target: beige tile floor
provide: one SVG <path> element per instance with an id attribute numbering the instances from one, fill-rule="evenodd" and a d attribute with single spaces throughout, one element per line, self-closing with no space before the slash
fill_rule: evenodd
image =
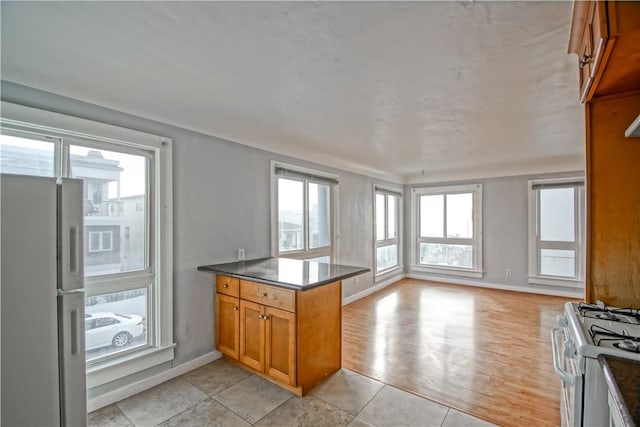
<path id="1" fill-rule="evenodd" d="M 487 427 L 491 424 L 344 369 L 338 372 L 302 399 L 242 368 L 223 360 L 218 360 L 165 383 L 89 414 L 89 426 L 112 427 L 119 426 L 159 426 L 166 427 L 189 426 L 343 426 L 363 427 L 408 426 L 464 427 Z"/>

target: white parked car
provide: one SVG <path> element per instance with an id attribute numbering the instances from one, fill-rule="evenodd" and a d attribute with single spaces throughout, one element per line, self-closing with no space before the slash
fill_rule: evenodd
<path id="1" fill-rule="evenodd" d="M 86 350 L 91 350 L 103 347 L 112 346 L 119 348 L 123 347 L 129 344 L 133 338 L 137 337 L 144 333 L 144 320 L 142 316 L 132 314 L 128 315 L 118 314 L 109 312 L 85 313 L 85 344 Z"/>

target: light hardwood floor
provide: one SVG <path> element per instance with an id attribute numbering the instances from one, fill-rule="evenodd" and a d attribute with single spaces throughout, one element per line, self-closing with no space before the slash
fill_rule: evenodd
<path id="1" fill-rule="evenodd" d="M 561 313 L 566 298 L 444 284 L 408 279 L 404 279 L 379 292 L 343 307 L 343 367 L 494 423 L 506 426 L 554 426 L 560 424 L 560 380 L 553 371 L 550 338 L 550 331 L 555 325 L 556 315 Z"/>

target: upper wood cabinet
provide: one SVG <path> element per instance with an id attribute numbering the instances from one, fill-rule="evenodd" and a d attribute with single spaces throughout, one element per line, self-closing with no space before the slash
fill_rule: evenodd
<path id="1" fill-rule="evenodd" d="M 574 5 L 569 44 L 569 53 L 577 54 L 580 80 L 579 96 L 582 103 L 590 101 L 593 97 L 608 95 L 633 90 L 640 89 L 640 76 L 638 72 L 640 65 L 640 1 L 575 1 Z"/>
<path id="2" fill-rule="evenodd" d="M 632 138 L 625 138 L 625 130 L 640 111 L 640 1 L 575 1 L 568 52 L 577 54 L 580 77 L 580 101 L 585 103 L 586 133 L 587 246 L 586 251 L 586 301 L 593 303 L 600 300 L 611 306 L 628 307 L 640 307 L 640 224 L 638 220 L 640 209 L 640 193 L 637 186 L 640 181 L 640 144 Z"/>

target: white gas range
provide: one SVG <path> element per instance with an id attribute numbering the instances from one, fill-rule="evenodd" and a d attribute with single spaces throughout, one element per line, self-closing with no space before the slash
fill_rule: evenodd
<path id="1" fill-rule="evenodd" d="M 602 369 L 597 359 L 599 355 L 608 355 L 640 361 L 640 310 L 615 308 L 608 307 L 603 304 L 566 303 L 563 315 L 558 316 L 557 326 L 552 332 L 553 361 L 555 370 L 562 380 L 561 414 L 563 426 L 601 427 L 609 425 L 609 411 L 607 395 L 607 386 Z"/>

